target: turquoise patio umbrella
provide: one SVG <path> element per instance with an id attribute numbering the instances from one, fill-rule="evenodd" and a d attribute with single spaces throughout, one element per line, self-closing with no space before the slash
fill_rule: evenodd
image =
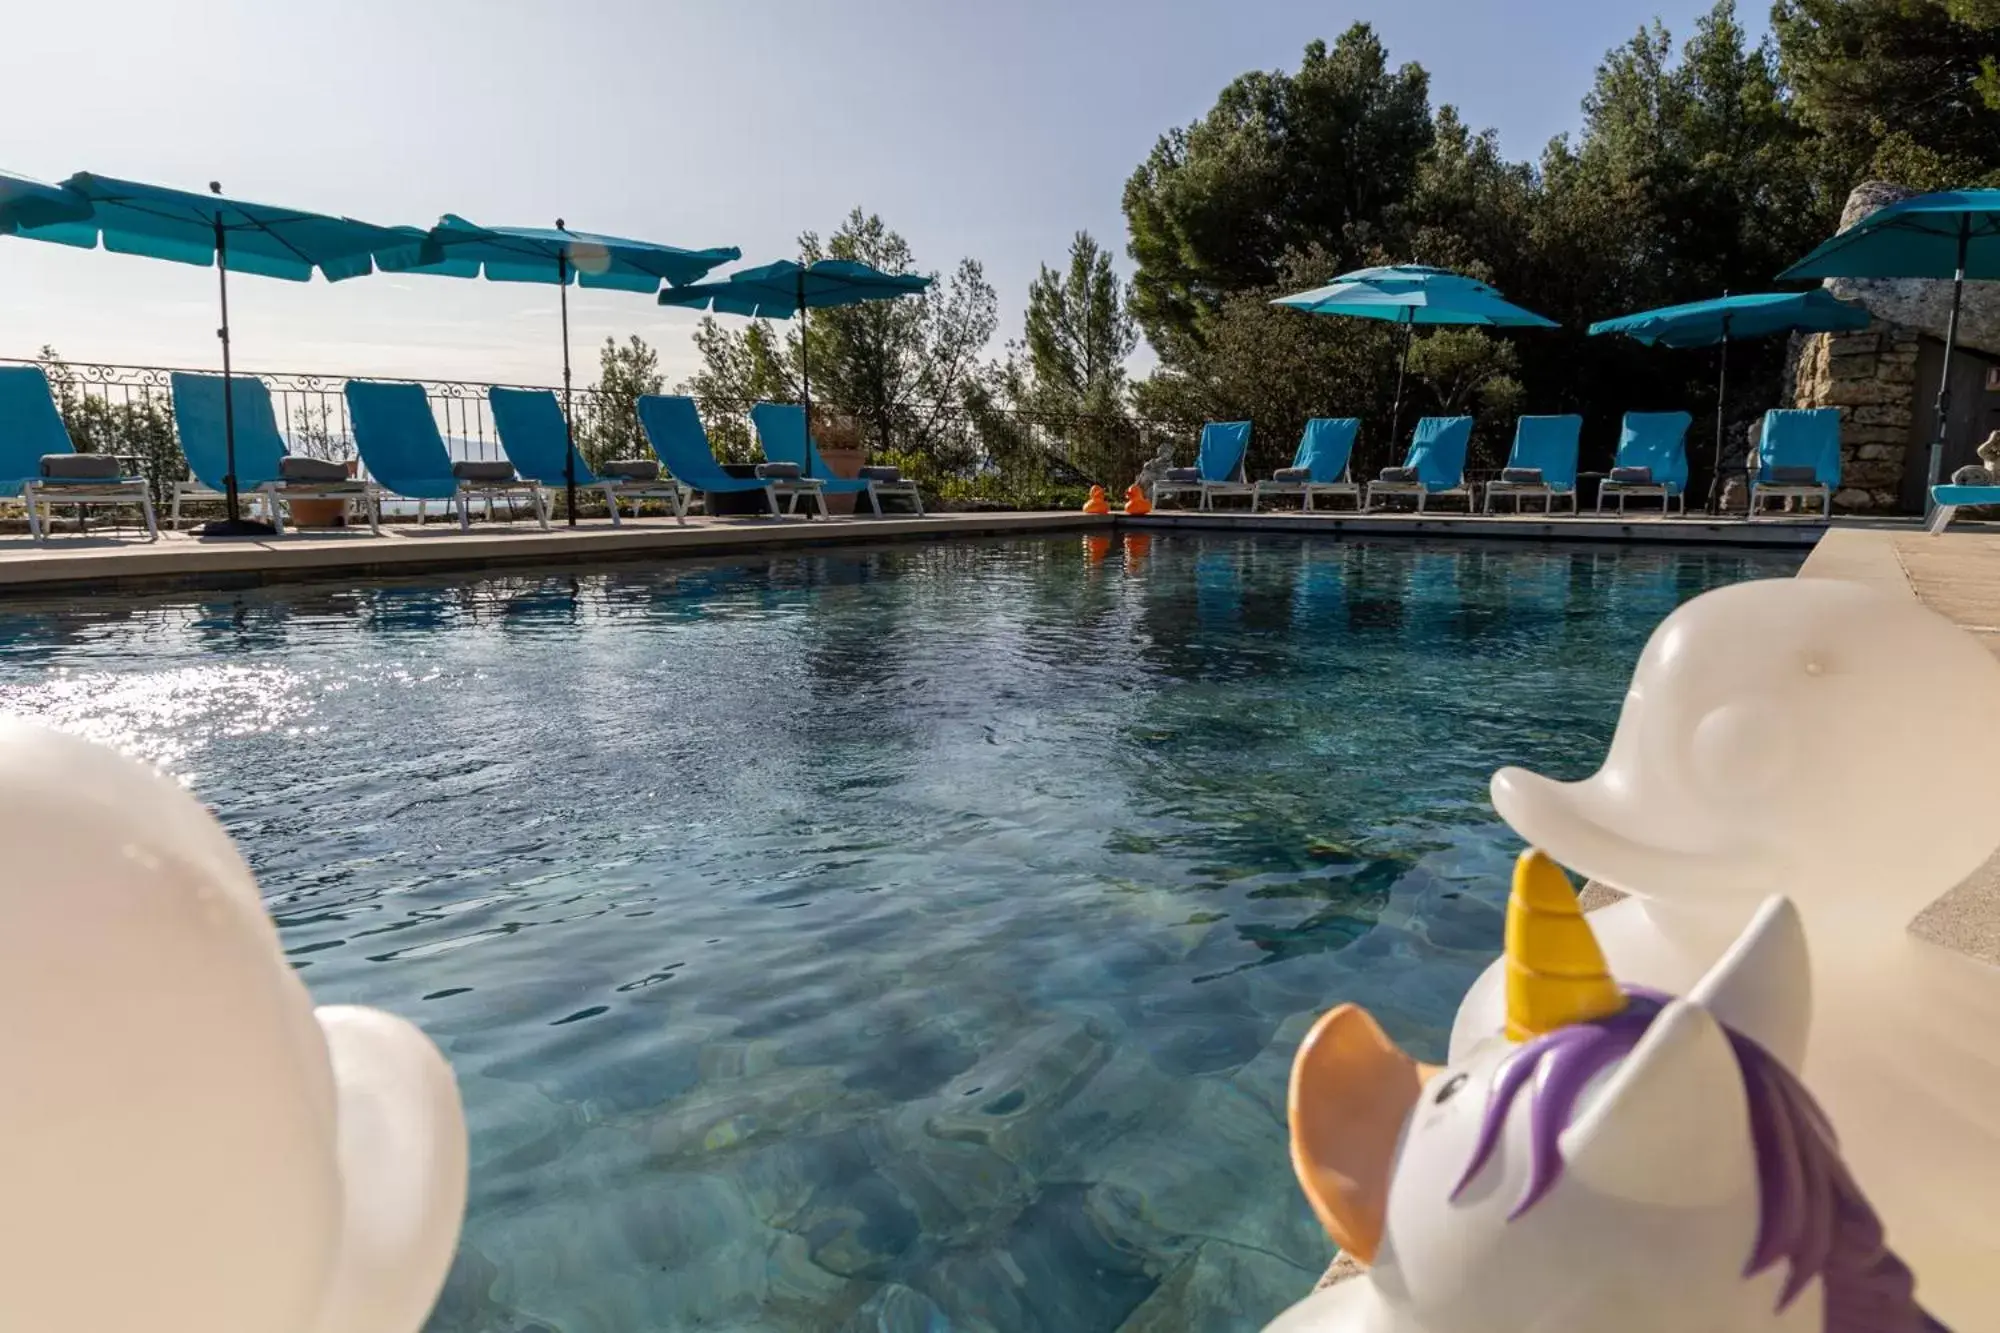
<path id="1" fill-rule="evenodd" d="M 1951 279 L 1954 283 L 1940 387 L 1935 406 L 1936 426 L 1929 457 L 1927 492 L 1939 482 L 1951 398 L 1950 381 L 1951 359 L 1956 350 L 1964 283 L 1968 280 L 2000 280 L 2000 189 L 1943 192 L 1912 197 L 1880 209 L 1824 243 L 1779 276 L 1781 280 L 1821 280 L 1831 278 L 1907 278 Z"/>
<path id="2" fill-rule="evenodd" d="M 0 172 L 0 235 L 15 234 L 23 228 L 39 227 L 46 228 L 68 223 L 81 223 L 89 217 L 90 207 L 87 201 L 65 189 L 28 178 Z"/>
<path id="3" fill-rule="evenodd" d="M 1621 334 L 1643 344 L 1677 348 L 1720 347 L 1715 447 L 1708 510 L 1713 514 L 1718 508 L 1724 441 L 1728 346 L 1736 338 L 1758 338 L 1797 331 L 1826 332 L 1866 328 L 1872 318 L 1865 309 L 1839 300 L 1822 288 L 1803 292 L 1745 294 L 1649 310 L 1591 324 L 1588 335 Z"/>
<path id="4" fill-rule="evenodd" d="M 1394 265 L 1363 269 L 1337 277 L 1326 287 L 1279 298 L 1270 303 L 1312 313 L 1397 322 L 1405 327 L 1405 342 L 1399 362 L 1390 436 L 1393 443 L 1400 428 L 1400 409 L 1415 326 L 1560 327 L 1556 322 L 1505 300 L 1497 291 L 1484 283 L 1443 269 L 1417 265 Z"/>
<path id="5" fill-rule="evenodd" d="M 308 281 L 315 272 L 332 282 L 374 273 L 378 255 L 388 261 L 414 254 L 422 232 L 378 226 L 348 218 L 227 198 L 212 181 L 207 195 L 80 172 L 62 183 L 61 192 L 88 207 L 84 216 L 23 221 L 12 230 L 19 237 L 68 245 L 217 268 L 224 386 L 227 520 L 203 528 L 204 536 L 268 535 L 272 526 L 242 520 L 236 478 L 227 277 L 230 270 L 295 281 Z"/>
<path id="6" fill-rule="evenodd" d="M 484 227 L 448 213 L 425 235 L 416 261 L 396 265 L 403 271 L 439 276 L 559 285 L 565 422 L 571 447 L 564 463 L 569 525 L 577 523 L 571 354 L 567 307 L 568 285 L 651 294 L 663 285 L 692 283 L 720 264 L 741 258 L 735 246 L 693 250 L 651 242 L 571 230 L 558 218 L 554 228 Z"/>
<path id="7" fill-rule="evenodd" d="M 664 290 L 658 295 L 659 304 L 715 311 L 755 318 L 801 318 L 802 398 L 810 424 L 810 367 L 804 321 L 807 309 L 839 307 L 923 293 L 933 280 L 924 275 L 888 273 L 858 261 L 822 258 L 806 266 L 785 260 L 735 272 L 723 280 Z"/>

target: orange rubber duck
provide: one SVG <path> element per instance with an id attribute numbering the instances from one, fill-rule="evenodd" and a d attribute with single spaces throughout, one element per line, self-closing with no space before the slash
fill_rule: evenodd
<path id="1" fill-rule="evenodd" d="M 1136 482 L 1127 489 L 1123 513 L 1129 516 L 1142 516 L 1152 513 L 1153 507 L 1142 485 Z"/>
<path id="2" fill-rule="evenodd" d="M 1109 502 L 1103 486 L 1093 485 L 1086 501 L 1082 507 L 1082 513 L 1096 515 L 1107 515 L 1111 512 Z"/>

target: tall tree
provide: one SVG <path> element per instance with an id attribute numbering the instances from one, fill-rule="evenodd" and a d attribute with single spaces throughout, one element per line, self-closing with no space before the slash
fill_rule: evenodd
<path id="1" fill-rule="evenodd" d="M 1072 242 L 1067 270 L 1062 273 L 1044 266 L 1029 289 L 1025 325 L 1025 347 L 1032 377 L 1031 388 L 1039 407 L 1076 414 L 1114 412 L 1120 408 L 1125 381 L 1125 362 L 1136 346 L 1137 332 L 1109 254 L 1086 232 L 1078 232 Z"/>
<path id="2" fill-rule="evenodd" d="M 1432 133 L 1426 73 L 1415 64 L 1390 70 L 1386 50 L 1370 26 L 1356 23 L 1332 45 L 1312 42 L 1298 71 L 1248 73 L 1228 85 L 1204 119 L 1164 136 L 1126 184 L 1124 199 L 1135 272 L 1132 311 L 1164 364 L 1175 365 L 1198 356 L 1205 335 L 1204 320 L 1218 312 L 1229 294 L 1273 286 L 1289 255 L 1317 249 L 1331 266 L 1348 267 L 1380 245 L 1383 215 L 1407 196 Z"/>
<path id="3" fill-rule="evenodd" d="M 656 351 L 635 333 L 623 346 L 608 336 L 600 351 L 600 375 L 585 409 L 579 413 L 576 435 L 578 450 L 593 469 L 609 459 L 646 456 L 647 450 L 636 418 L 639 397 L 662 392 L 663 384 Z"/>
<path id="4" fill-rule="evenodd" d="M 1126 361 L 1136 345 L 1137 331 L 1110 256 L 1086 231 L 1074 236 L 1066 269 L 1059 271 L 1044 266 L 1029 288 L 1021 359 L 1010 360 L 1005 377 L 1014 404 L 1032 413 L 1067 463 L 1082 473 L 1114 483 L 1133 474 L 1144 457 L 1144 440 L 1126 414 Z"/>
<path id="5" fill-rule="evenodd" d="M 1801 120 L 1820 134 L 1828 166 L 1844 188 L 1873 175 L 1926 189 L 1993 182 L 2000 161 L 2000 7 L 1994 0 L 1777 0 L 1772 21 L 1787 78 L 1795 92 Z"/>

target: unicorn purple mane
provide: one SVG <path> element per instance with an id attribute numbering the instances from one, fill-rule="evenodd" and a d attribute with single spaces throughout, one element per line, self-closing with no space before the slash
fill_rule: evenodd
<path id="1" fill-rule="evenodd" d="M 1290 1096 L 1294 1164 L 1309 1199 L 1341 1249 L 1369 1266 L 1365 1276 L 1316 1294 L 1271 1324 L 1271 1333 L 1691 1333 L 1939 1333 L 1945 1327 L 1917 1305 L 1915 1275 L 1888 1247 L 1882 1225 L 1841 1156 L 1833 1127 L 1794 1072 L 1805 1042 L 1811 983 L 1803 930 L 1789 902 L 1772 898 L 1733 947 L 1684 999 L 1612 983 L 1565 877 L 1532 852 L 1522 857 L 1508 914 L 1508 1029 L 1447 1070 L 1422 1066 L 1397 1049 L 1363 1009 L 1345 1005 L 1322 1018 L 1297 1055 Z"/>

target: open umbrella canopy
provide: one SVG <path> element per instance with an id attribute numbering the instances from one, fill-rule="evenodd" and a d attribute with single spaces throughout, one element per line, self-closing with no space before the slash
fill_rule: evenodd
<path id="1" fill-rule="evenodd" d="M 1271 303 L 1312 313 L 1374 319 L 1416 325 L 1556 328 L 1558 323 L 1506 301 L 1496 290 L 1469 277 L 1417 264 L 1369 268 L 1342 275 L 1325 287 L 1276 299 Z"/>
<path id="2" fill-rule="evenodd" d="M 90 214 L 90 205 L 80 197 L 59 187 L 27 178 L 0 173 L 0 235 L 12 234 L 24 228 L 51 228 L 84 222 Z"/>
<path id="3" fill-rule="evenodd" d="M 214 265 L 220 236 L 227 270 L 295 281 L 308 281 L 315 271 L 330 281 L 368 275 L 381 255 L 385 268 L 397 255 L 413 255 L 423 233 L 407 228 L 386 228 L 347 218 L 79 173 L 63 183 L 62 192 L 88 206 L 85 216 L 17 227 L 18 236 L 85 248 L 101 245 L 108 251 L 206 267 Z"/>
<path id="4" fill-rule="evenodd" d="M 1622 334 L 1643 344 L 1677 348 L 1708 347 L 1730 340 L 1758 338 L 1795 331 L 1826 332 L 1866 328 L 1872 318 L 1864 308 L 1841 301 L 1822 288 L 1804 292 L 1748 294 L 1654 309 L 1594 323 L 1588 330 L 1589 335 Z"/>
<path id="5" fill-rule="evenodd" d="M 1962 258 L 1963 276 L 1969 279 L 2000 280 L 2000 189 L 1944 192 L 1913 197 L 1884 207 L 1817 247 L 1813 252 L 1780 275 L 1781 280 L 1840 278 L 1951 278 L 1959 273 Z"/>
<path id="6" fill-rule="evenodd" d="M 727 279 L 661 291 L 658 303 L 753 317 L 793 318 L 800 310 L 845 306 L 921 293 L 933 280 L 923 275 L 887 273 L 859 261 L 822 259 L 806 266 L 786 260 L 732 273 Z"/>
<path id="7" fill-rule="evenodd" d="M 448 213 L 424 236 L 421 251 L 411 262 L 393 264 L 401 270 L 440 276 L 551 284 L 575 280 L 580 286 L 650 293 L 667 284 L 692 283 L 719 265 L 740 258 L 740 250 L 732 246 L 693 250 L 650 242 L 570 230 L 558 224 L 558 228 L 484 227 Z"/>

